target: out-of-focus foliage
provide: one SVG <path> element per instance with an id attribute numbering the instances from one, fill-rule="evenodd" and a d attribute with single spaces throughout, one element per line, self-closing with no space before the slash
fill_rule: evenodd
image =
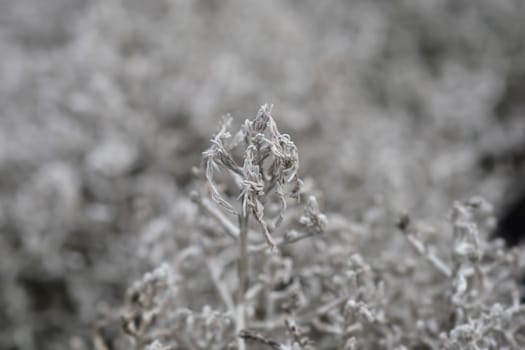
<path id="1" fill-rule="evenodd" d="M 0 2 L 0 349 L 104 349 L 106 343 L 117 349 L 130 347 L 120 321 L 127 287 L 142 274 L 166 263 L 177 268 L 177 302 L 189 311 L 174 318 L 180 328 L 206 324 L 211 316 L 217 318 L 223 332 L 231 331 L 230 316 L 223 310 L 205 257 L 216 252 L 196 249 L 211 239 L 219 245 L 225 237 L 217 234 L 217 222 L 189 199 L 189 192 L 200 184 L 193 182 L 192 172 L 223 114 L 232 113 L 236 127 L 260 105 L 271 101 L 280 130 L 290 133 L 301 155 L 301 177 L 330 219 L 324 238 L 291 246 L 288 255 L 266 262 L 273 289 L 284 288 L 282 278 L 301 285 L 306 278 L 312 285 L 303 292 L 311 307 L 349 296 L 344 291 L 366 296 L 323 315 L 318 326 L 297 320 L 299 327 L 321 327 L 306 334 L 320 347 L 333 345 L 322 340 L 332 324 L 357 325 L 382 321 L 386 301 L 396 320 L 386 334 L 381 327 L 354 328 L 355 340 L 348 339 L 349 348 L 386 338 L 393 346 L 419 347 L 424 335 L 440 346 L 455 347 L 460 340 L 474 342 L 479 333 L 504 345 L 506 334 L 494 336 L 494 328 L 513 329 L 505 323 L 520 319 L 508 294 L 515 269 L 491 266 L 504 257 L 505 251 L 486 242 L 475 246 L 474 260 L 462 261 L 465 250 L 453 251 L 454 241 L 470 253 L 470 239 L 453 234 L 445 216 L 455 201 L 478 193 L 500 208 L 512 178 L 523 174 L 524 100 L 525 81 L 523 3 L 511 0 L 493 1 L 431 0 L 415 2 L 345 1 L 71 0 L 10 0 Z M 410 212 L 412 220 L 404 238 L 394 225 L 401 211 Z M 489 273 L 488 284 L 479 285 L 464 276 L 479 267 Z M 453 306 L 441 300 L 449 297 L 457 303 L 480 300 L 448 319 Z M 351 271 L 364 270 L 366 293 L 354 288 Z M 492 219 L 478 222 L 482 243 L 494 226 Z M 434 253 L 450 270 L 451 287 L 433 259 Z M 262 335 L 284 342 L 285 333 Z M 458 203 L 452 225 L 462 220 Z M 289 220 L 299 220 L 301 214 L 292 212 Z M 271 276 L 284 269 L 285 277 Z"/>

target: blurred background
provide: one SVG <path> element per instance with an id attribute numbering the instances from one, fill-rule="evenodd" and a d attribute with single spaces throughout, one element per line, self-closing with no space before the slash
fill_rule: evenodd
<path id="1" fill-rule="evenodd" d="M 420 217 L 440 218 L 454 200 L 479 193 L 493 203 L 501 219 L 499 233 L 516 245 L 525 219 L 524 189 L 525 123 L 525 3 L 520 0 L 319 1 L 107 0 L 4 0 L 0 2 L 0 349 L 88 349 L 103 310 L 118 309 L 128 283 L 178 249 L 169 239 L 170 231 L 195 234 L 190 218 L 197 210 L 186 197 L 192 186 L 192 167 L 197 165 L 222 115 L 231 113 L 237 125 L 254 116 L 262 103 L 274 104 L 273 114 L 282 132 L 289 133 L 299 148 L 302 177 L 314 179 L 322 194 L 323 208 L 358 220 L 374 213 L 369 209 L 380 203 L 394 212 L 407 210 Z M 151 241 L 166 240 L 162 247 L 152 247 Z"/>

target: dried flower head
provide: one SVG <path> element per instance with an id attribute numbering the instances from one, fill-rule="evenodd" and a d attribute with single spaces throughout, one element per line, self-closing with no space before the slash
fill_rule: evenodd
<path id="1" fill-rule="evenodd" d="M 253 120 L 246 120 L 241 128 L 233 137 L 229 130 L 231 126 L 232 120 L 229 116 L 223 122 L 219 130 L 212 139 L 210 148 L 203 153 L 205 175 L 213 201 L 232 214 L 244 216 L 252 214 L 260 225 L 266 242 L 273 249 L 277 248 L 271 232 L 282 223 L 287 204 L 286 196 L 297 198 L 301 183 L 298 177 L 299 163 L 297 148 L 291 140 L 289 135 L 280 133 L 271 114 L 271 106 L 263 105 Z M 219 172 L 225 173 L 232 177 L 237 187 L 229 190 L 236 192 L 241 205 L 236 205 L 227 199 L 216 182 L 216 178 Z M 265 218 L 265 210 L 274 199 L 278 202 L 280 209 L 275 213 L 271 213 L 274 219 L 268 223 Z M 238 158 L 242 159 L 242 164 L 237 162 Z"/>

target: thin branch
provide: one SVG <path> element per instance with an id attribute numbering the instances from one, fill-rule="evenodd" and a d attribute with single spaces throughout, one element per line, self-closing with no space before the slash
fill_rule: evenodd
<path id="1" fill-rule="evenodd" d="M 205 212 L 209 214 L 217 220 L 226 231 L 227 234 L 234 239 L 237 240 L 239 239 L 239 229 L 221 212 L 218 208 L 214 206 L 212 202 L 206 198 L 202 198 L 199 194 L 194 193 L 192 196 L 192 200 L 200 206 Z"/>
<path id="2" fill-rule="evenodd" d="M 206 258 L 206 263 L 214 284 L 220 296 L 228 310 L 234 311 L 235 309 L 233 300 L 227 286 L 220 278 L 218 270 L 215 263 L 209 256 L 207 260 Z"/>
<path id="3" fill-rule="evenodd" d="M 277 350 L 281 350 L 286 349 L 288 348 L 279 343 L 264 336 L 248 330 L 243 330 L 239 335 L 239 337 L 251 342 L 258 343 L 266 346 L 272 349 Z"/>
<path id="4" fill-rule="evenodd" d="M 248 233 L 249 212 L 239 215 L 240 246 L 240 250 L 238 270 L 239 282 L 238 293 L 237 318 L 236 326 L 237 328 L 237 333 L 241 332 L 245 327 L 246 323 L 245 314 L 245 304 L 246 290 L 248 287 L 248 270 L 249 266 L 248 245 L 247 239 Z M 238 350 L 245 350 L 245 343 L 243 338 L 239 337 L 237 342 L 238 346 Z"/>
<path id="5" fill-rule="evenodd" d="M 443 276 L 448 278 L 451 277 L 452 273 L 450 269 L 429 247 L 419 240 L 418 240 L 414 234 L 410 233 L 406 233 L 405 236 L 408 242 L 419 255 L 424 258 L 442 274 Z"/>
<path id="6" fill-rule="evenodd" d="M 322 316 L 323 315 L 335 308 L 339 307 L 341 304 L 345 303 L 348 299 L 348 297 L 344 296 L 345 297 L 340 297 L 311 311 L 301 315 L 301 319 L 308 320 L 310 320 L 316 317 Z"/>
<path id="7" fill-rule="evenodd" d="M 416 234 L 411 230 L 411 222 L 410 218 L 407 214 L 403 214 L 397 224 L 397 228 L 402 232 L 408 242 L 412 247 L 419 255 L 425 259 L 443 275 L 448 278 L 452 276 L 452 272 L 448 266 L 436 255 L 432 249 L 427 246 L 427 245 L 417 238 Z"/>
<path id="8" fill-rule="evenodd" d="M 315 233 L 310 233 L 302 232 L 295 235 L 297 236 L 286 238 L 279 238 L 275 240 L 275 243 L 276 247 L 284 246 L 285 245 L 292 244 L 307 238 L 310 238 L 316 235 Z M 268 248 L 268 244 L 266 243 L 260 243 L 262 244 L 253 245 L 249 247 L 248 246 L 248 251 L 250 254 L 257 253 L 264 251 Z"/>

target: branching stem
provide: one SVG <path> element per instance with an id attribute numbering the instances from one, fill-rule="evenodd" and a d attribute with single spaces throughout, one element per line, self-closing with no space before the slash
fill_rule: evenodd
<path id="1" fill-rule="evenodd" d="M 240 249 L 238 269 L 239 283 L 238 294 L 237 317 L 237 335 L 245 328 L 246 321 L 245 318 L 245 297 L 248 286 L 248 271 L 249 267 L 248 244 L 248 231 L 249 211 L 245 214 L 241 213 L 239 216 L 239 243 Z M 238 350 L 245 350 L 245 343 L 244 338 L 238 337 Z"/>

